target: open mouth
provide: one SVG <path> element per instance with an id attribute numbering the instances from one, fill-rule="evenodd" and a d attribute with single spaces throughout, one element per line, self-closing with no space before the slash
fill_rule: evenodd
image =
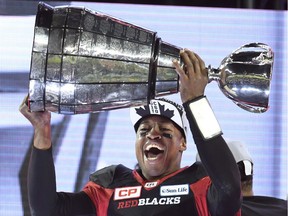
<path id="1" fill-rule="evenodd" d="M 150 160 L 157 159 L 157 158 L 159 155 L 164 153 L 164 150 L 158 147 L 151 147 L 149 148 L 144 151 L 146 158 Z"/>

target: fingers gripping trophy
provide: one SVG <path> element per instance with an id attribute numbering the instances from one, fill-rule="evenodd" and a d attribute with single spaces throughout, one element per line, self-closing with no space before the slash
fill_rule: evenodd
<path id="1" fill-rule="evenodd" d="M 152 99 L 179 92 L 179 78 L 171 62 L 175 59 L 182 63 L 179 53 L 182 48 L 173 45 L 163 41 L 155 32 L 96 11 L 81 7 L 64 6 L 52 7 L 44 3 L 39 3 L 35 24 L 31 61 L 31 68 L 29 78 L 29 107 L 31 111 L 42 111 L 46 110 L 57 113 L 66 114 L 76 114 L 97 112 L 147 104 Z M 245 110 L 256 113 L 265 112 L 268 108 L 270 88 L 270 81 L 272 76 L 273 60 L 273 51 L 268 45 L 255 42 L 241 46 L 222 60 L 219 67 L 215 69 L 210 66 L 207 68 L 209 82 L 216 81 L 220 89 L 226 97 Z"/>

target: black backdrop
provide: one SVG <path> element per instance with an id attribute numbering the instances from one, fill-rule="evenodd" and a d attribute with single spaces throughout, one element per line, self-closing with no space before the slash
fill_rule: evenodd
<path id="1" fill-rule="evenodd" d="M 233 8 L 244 8 L 255 9 L 278 10 L 287 10 L 287 0 L 95 0 L 86 0 L 86 2 L 92 2 L 121 3 L 144 4 L 165 5 L 188 6 L 210 7 Z M 0 15 L 28 15 L 35 14 L 35 10 L 36 6 L 40 0 L 28 0 L 24 1 L 20 0 L 0 0 Z M 61 1 L 51 1 L 51 5 L 53 6 L 62 5 Z M 27 1 L 35 2 L 35 4 L 27 4 Z M 76 0 L 76 2 L 81 2 L 80 0 Z M 67 4 L 67 1 L 64 2 Z"/>

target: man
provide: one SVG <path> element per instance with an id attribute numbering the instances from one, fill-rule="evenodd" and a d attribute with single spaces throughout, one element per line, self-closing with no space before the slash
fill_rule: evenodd
<path id="1" fill-rule="evenodd" d="M 242 210 L 242 215 L 245 216 L 287 216 L 287 201 L 278 198 L 265 196 L 254 195 L 253 188 L 253 162 L 252 158 L 249 153 L 244 144 L 238 141 L 229 141 L 227 143 L 237 163 L 240 172 L 241 178 L 241 185 L 243 197 Z"/>
<path id="2" fill-rule="evenodd" d="M 240 215 L 241 196 L 240 183 L 240 178 L 234 158 L 222 137 L 222 132 L 204 93 L 205 88 L 208 82 L 207 72 L 204 61 L 196 54 L 188 50 L 182 50 L 180 54 L 185 66 L 181 67 L 177 61 L 173 62 L 180 79 L 180 95 L 185 110 L 179 106 L 167 100 L 152 100 L 148 106 L 131 108 L 131 119 L 136 132 L 135 150 L 140 170 L 131 170 L 122 165 L 110 166 L 95 172 L 90 176 L 90 180 L 80 193 L 72 193 L 56 192 L 56 186 L 53 160 L 51 152 L 51 139 L 50 112 L 29 112 L 28 108 L 24 101 L 20 106 L 20 111 L 33 125 L 35 132 L 28 176 L 28 188 L 30 205 L 33 215 L 82 215 L 112 216 L 120 215 L 136 216 L 140 215 L 147 216 L 151 215 L 164 216 L 184 215 L 203 216 L 225 216 Z M 196 164 L 189 167 L 180 168 L 182 154 L 186 149 L 186 115 L 198 150 L 203 160 L 203 167 Z M 222 152 L 215 155 L 215 151 Z"/>
<path id="3" fill-rule="evenodd" d="M 227 141 L 228 146 L 232 153 L 235 159 L 238 166 L 241 178 L 241 188 L 243 197 L 243 201 L 241 209 L 242 214 L 240 215 L 245 216 L 287 216 L 287 201 L 285 200 L 273 197 L 254 195 L 253 188 L 253 161 L 251 156 L 247 149 L 243 143 L 238 141 Z M 199 155 L 196 156 L 196 161 L 200 161 Z"/>

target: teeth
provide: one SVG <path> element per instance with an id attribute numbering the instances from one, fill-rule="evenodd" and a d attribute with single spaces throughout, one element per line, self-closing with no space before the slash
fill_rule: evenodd
<path id="1" fill-rule="evenodd" d="M 145 149 L 145 151 L 148 151 L 152 148 L 156 148 L 160 150 L 161 151 L 165 150 L 164 149 L 158 145 L 154 144 L 149 144 L 151 145 L 147 145 Z"/>
<path id="2" fill-rule="evenodd" d="M 154 156 L 148 158 L 150 159 L 148 160 L 152 161 L 157 159 L 157 156 L 152 157 Z"/>

